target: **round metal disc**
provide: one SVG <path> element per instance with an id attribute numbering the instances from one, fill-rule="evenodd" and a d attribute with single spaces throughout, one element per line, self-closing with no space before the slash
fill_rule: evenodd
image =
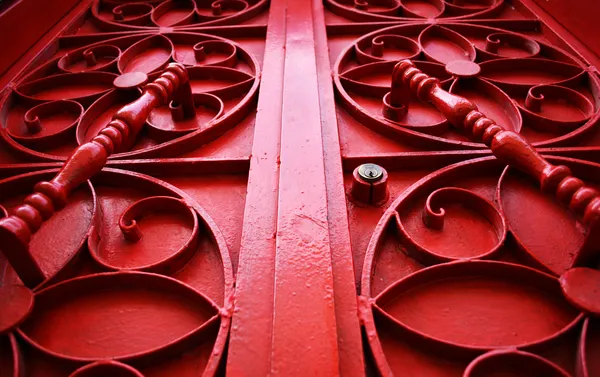
<path id="1" fill-rule="evenodd" d="M 476 63 L 471 61 L 461 60 L 450 61 L 446 66 L 446 72 L 453 76 L 460 77 L 464 78 L 473 77 L 479 74 L 481 70 L 480 66 Z"/>
<path id="2" fill-rule="evenodd" d="M 146 73 L 140 72 L 128 72 L 130 73 L 125 73 L 117 77 L 113 82 L 114 86 L 119 89 L 131 89 L 136 88 L 145 84 L 148 82 L 148 77 Z"/>

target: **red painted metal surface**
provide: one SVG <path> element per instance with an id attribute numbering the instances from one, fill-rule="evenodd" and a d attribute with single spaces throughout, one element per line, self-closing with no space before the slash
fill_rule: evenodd
<path id="1" fill-rule="evenodd" d="M 7 70 L 12 65 L 38 41 L 48 30 L 78 2 L 77 0 L 50 2 L 26 1 L 3 1 L 0 5 L 0 33 L 3 37 L 0 41 L 0 49 L 4 52 L 0 58 L 0 74 L 4 74 Z M 22 27 L 23 23 L 27 18 L 26 27 Z M 15 36 L 19 42 L 15 44 Z"/>
<path id="2" fill-rule="evenodd" d="M 599 264 L 600 80 L 595 67 L 597 46 L 584 40 L 594 28 L 589 23 L 579 28 L 555 10 L 558 6 L 525 0 L 188 0 L 112 0 L 58 1 L 51 14 L 31 0 L 14 1 L 0 16 L 0 29 L 28 30 L 3 41 L 0 118 L 0 375 L 13 376 L 360 376 L 472 377 L 506 375 L 594 377 L 600 375 Z"/>

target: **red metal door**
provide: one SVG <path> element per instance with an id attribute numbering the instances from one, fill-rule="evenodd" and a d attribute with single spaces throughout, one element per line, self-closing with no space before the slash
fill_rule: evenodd
<path id="1" fill-rule="evenodd" d="M 94 0 L 43 2 L 23 0 L 6 3 L 0 15 L 1 48 L 0 147 L 0 376 L 6 376 L 358 376 L 600 376 L 600 307 L 598 243 L 600 236 L 600 81 L 596 43 L 584 40 L 595 27 L 559 13 L 562 4 L 524 0 L 178 0 Z M 589 1 L 589 12 L 600 9 Z"/>

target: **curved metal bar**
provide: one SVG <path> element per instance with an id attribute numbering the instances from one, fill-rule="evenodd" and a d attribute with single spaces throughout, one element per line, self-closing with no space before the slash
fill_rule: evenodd
<path id="1" fill-rule="evenodd" d="M 587 239 L 579 254 L 575 258 L 574 265 L 579 264 L 599 252 L 600 214 L 600 192 L 574 176 L 569 168 L 563 165 L 553 165 L 537 152 L 533 146 L 517 133 L 507 130 L 481 112 L 473 102 L 463 97 L 448 92 L 441 88 L 439 80 L 423 73 L 409 60 L 402 60 L 393 68 L 390 97 L 398 101 L 397 105 L 409 106 L 407 99 L 414 93 L 421 101 L 431 103 L 446 117 L 451 125 L 463 131 L 474 141 L 483 142 L 499 160 L 528 174 L 538 181 L 543 191 L 553 195 L 576 215 L 582 218 L 584 224 L 587 228 Z"/>
<path id="2" fill-rule="evenodd" d="M 44 281 L 46 277 L 29 248 L 31 237 L 51 215 L 64 207 L 72 191 L 102 170 L 111 153 L 130 149 L 152 109 L 166 104 L 173 100 L 179 101 L 185 107 L 193 106 L 188 74 L 184 66 L 178 63 L 171 63 L 155 81 L 146 85 L 142 94 L 138 99 L 118 110 L 108 124 L 90 141 L 81 145 L 69 156 L 56 176 L 51 180 L 37 183 L 34 188 L 34 192 L 25 199 L 23 204 L 16 208 L 10 216 L 0 219 L 0 247 L 8 261 L 26 286 L 33 287 Z M 115 86 L 125 88 L 131 85 L 143 84 L 145 80 L 139 80 L 139 74 L 133 81 L 123 75 Z"/>

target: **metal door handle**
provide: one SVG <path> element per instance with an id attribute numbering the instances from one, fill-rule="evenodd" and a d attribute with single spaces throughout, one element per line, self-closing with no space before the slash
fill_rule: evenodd
<path id="1" fill-rule="evenodd" d="M 195 112 L 187 70 L 181 63 L 171 63 L 157 79 L 145 86 L 142 95 L 136 100 L 118 110 L 107 125 L 90 141 L 81 145 L 71 153 L 53 180 L 36 183 L 34 192 L 25 199 L 23 204 L 16 208 L 10 216 L 0 219 L 0 247 L 8 261 L 26 286 L 33 287 L 44 281 L 46 276 L 29 250 L 29 244 L 31 237 L 51 215 L 66 205 L 68 197 L 73 190 L 102 170 L 111 154 L 118 151 L 130 149 L 152 109 L 167 104 L 172 100 L 180 103 L 186 116 L 191 116 Z M 145 83 L 147 79 L 145 74 L 137 73 L 123 74 L 115 80 L 115 86 L 122 88 L 134 88 Z"/>
<path id="2" fill-rule="evenodd" d="M 391 91 L 388 95 L 391 105 L 399 109 L 407 107 L 411 94 L 415 94 L 422 102 L 428 102 L 435 106 L 448 120 L 451 125 L 463 131 L 475 141 L 482 142 L 489 147 L 496 158 L 506 164 L 519 169 L 536 179 L 544 192 L 552 194 L 575 214 L 581 217 L 588 233 L 585 245 L 575 259 L 574 265 L 586 260 L 598 251 L 598 240 L 600 236 L 600 192 L 574 176 L 569 168 L 563 165 L 553 165 L 537 152 L 535 148 L 519 134 L 507 130 L 481 112 L 473 102 L 463 97 L 448 92 L 441 88 L 439 80 L 422 72 L 409 60 L 402 60 L 395 66 L 392 74 Z"/>

